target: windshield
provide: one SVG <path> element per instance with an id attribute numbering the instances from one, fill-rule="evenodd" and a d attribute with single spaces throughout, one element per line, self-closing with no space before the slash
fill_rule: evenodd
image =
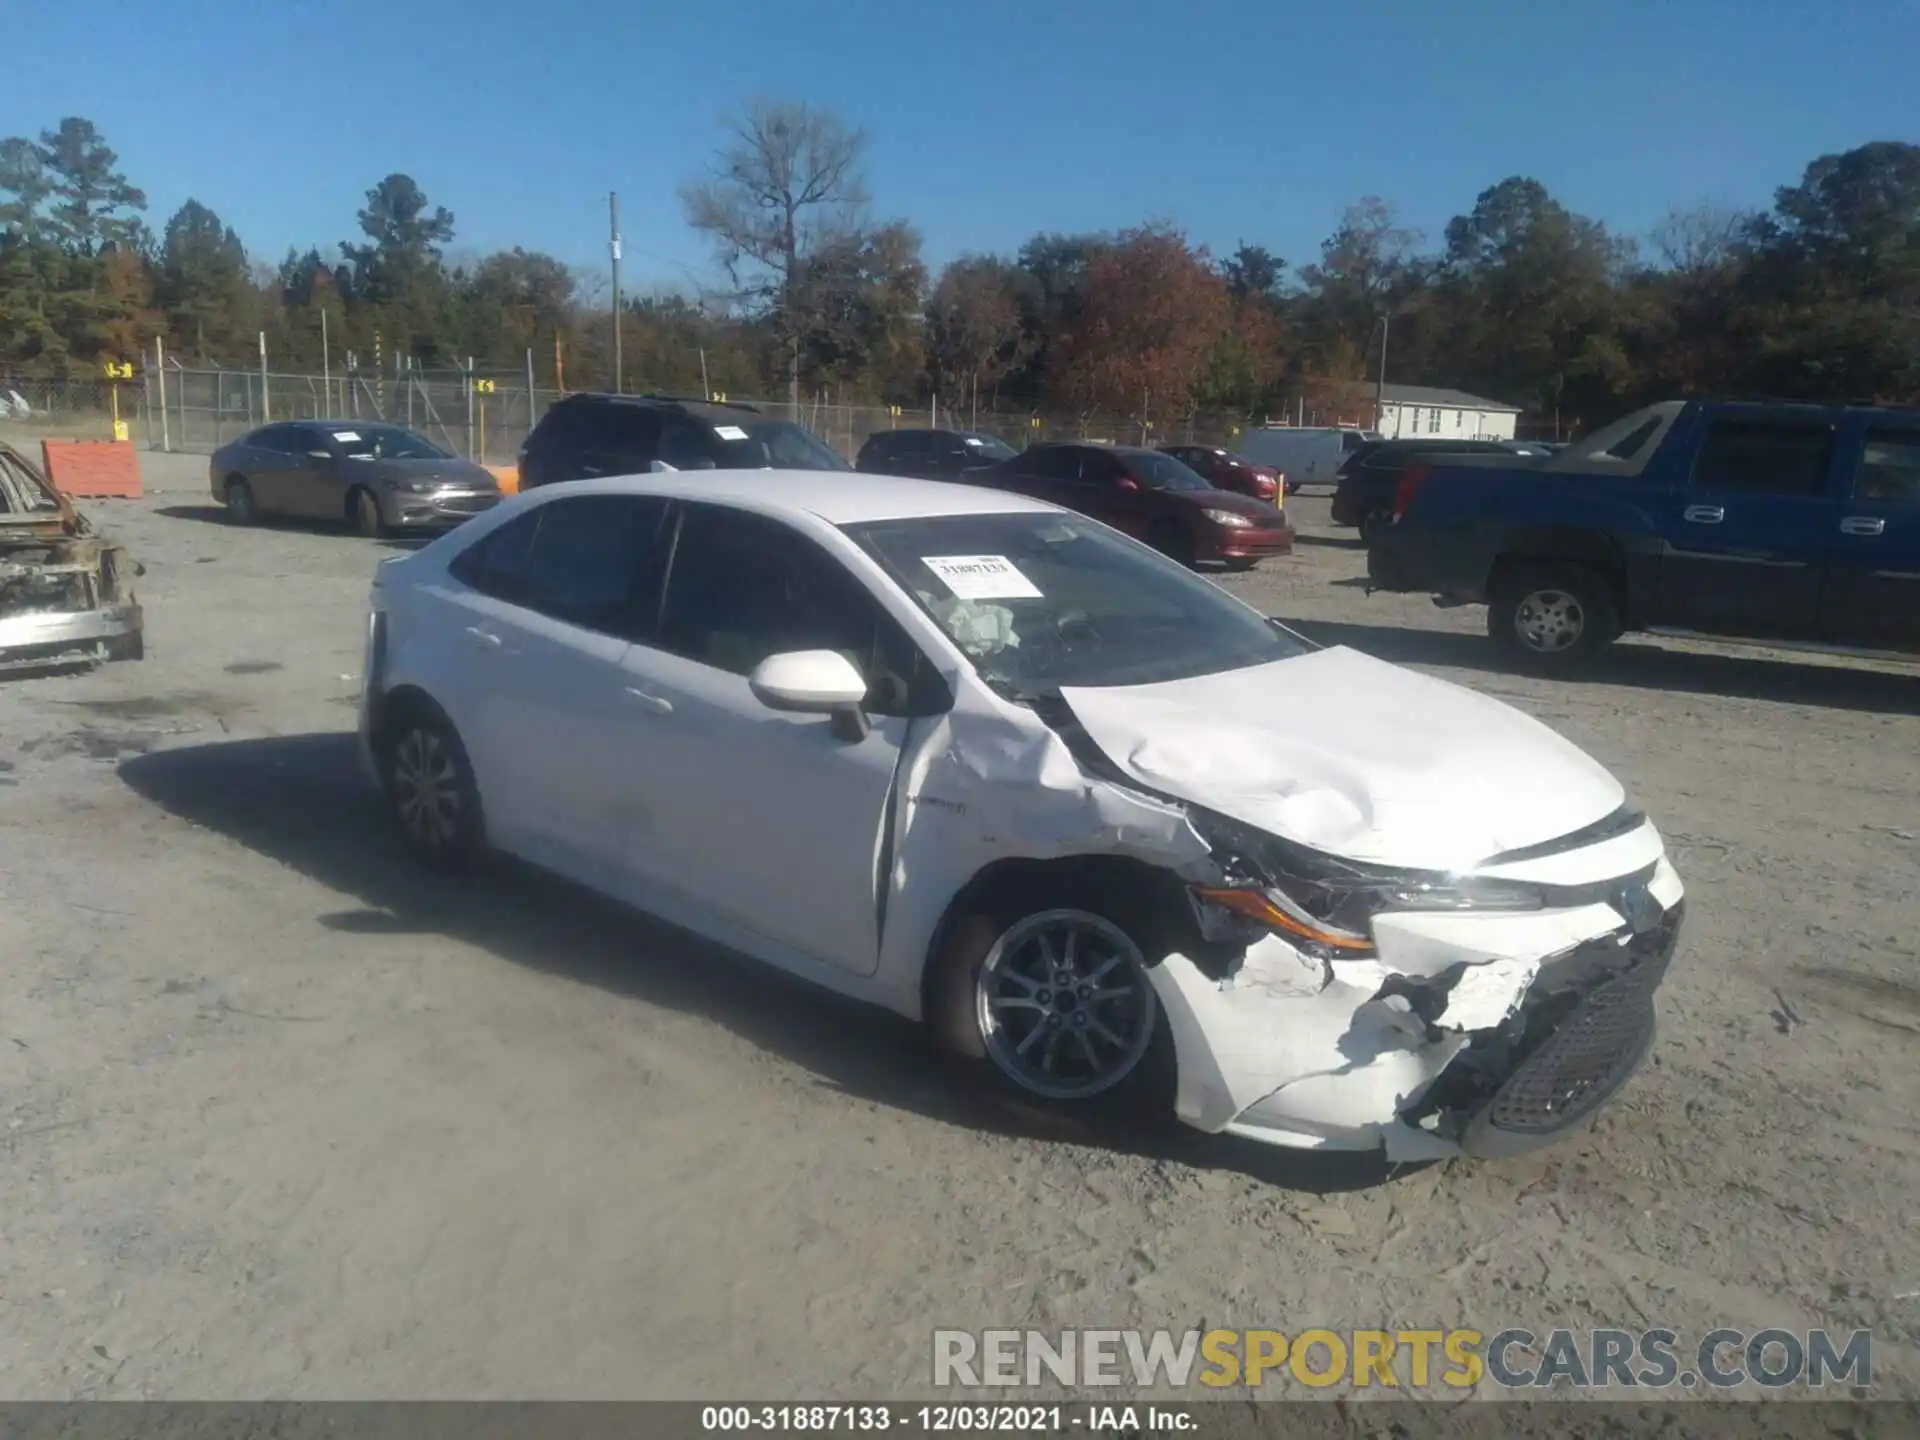
<path id="1" fill-rule="evenodd" d="M 757 420 L 715 427 L 722 459 L 721 468 L 847 471 L 853 468 L 841 456 L 798 425 L 786 421 Z"/>
<path id="2" fill-rule="evenodd" d="M 417 433 L 398 426 L 375 425 L 337 428 L 327 432 L 332 442 L 345 457 L 356 459 L 414 460 L 435 460 L 452 458 L 449 452 L 442 450 Z"/>
<path id="3" fill-rule="evenodd" d="M 967 450 L 983 463 L 995 463 L 1014 458 L 1018 452 L 1002 441 L 989 435 L 967 434 L 962 437 Z"/>
<path id="4" fill-rule="evenodd" d="M 1212 489 L 1212 485 L 1183 463 L 1169 455 L 1155 452 L 1125 454 L 1123 461 L 1129 474 L 1148 488 L 1165 491 L 1203 491 Z"/>
<path id="5" fill-rule="evenodd" d="M 845 532 L 883 567 L 955 641 L 987 683 L 1009 698 L 1044 696 L 1064 687 L 1126 686 L 1169 681 L 1259 665 L 1308 653 L 1311 647 L 1201 577 L 1092 521 L 1071 514 L 1033 513 L 928 517 L 848 526 Z"/>

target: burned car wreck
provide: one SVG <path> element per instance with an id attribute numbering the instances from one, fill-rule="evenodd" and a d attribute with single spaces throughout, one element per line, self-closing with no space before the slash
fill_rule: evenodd
<path id="1" fill-rule="evenodd" d="M 142 571 L 122 546 L 95 532 L 88 520 L 17 451 L 0 442 L 0 674 L 141 658 L 144 652 L 142 612 L 130 583 Z"/>

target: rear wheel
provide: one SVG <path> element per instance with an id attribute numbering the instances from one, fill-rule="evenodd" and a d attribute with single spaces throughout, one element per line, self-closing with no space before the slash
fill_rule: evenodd
<path id="1" fill-rule="evenodd" d="M 397 717 L 388 732 L 381 753 L 383 778 L 390 810 L 404 840 L 417 857 L 436 868 L 456 868 L 470 861 L 482 847 L 484 831 L 479 794 L 467 753 L 452 725 L 425 703 L 409 706 Z"/>
<path id="2" fill-rule="evenodd" d="M 1529 562 L 1512 566 L 1496 579 L 1487 616 L 1490 636 L 1513 660 L 1529 669 L 1545 672 L 1566 671 L 1587 663 L 1618 636 L 1621 624 L 1611 587 L 1600 573 L 1570 562 Z"/>
<path id="3" fill-rule="evenodd" d="M 227 518 L 231 523 L 242 526 L 256 524 L 259 518 L 255 498 L 249 482 L 243 477 L 235 476 L 229 478 L 224 491 Z"/>
<path id="4" fill-rule="evenodd" d="M 1371 546 L 1390 525 L 1392 520 L 1392 511 L 1384 507 L 1376 507 L 1368 510 L 1361 517 L 1358 527 L 1361 539 Z"/>

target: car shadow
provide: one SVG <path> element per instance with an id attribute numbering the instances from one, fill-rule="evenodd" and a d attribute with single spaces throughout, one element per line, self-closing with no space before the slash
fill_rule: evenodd
<path id="1" fill-rule="evenodd" d="M 201 522 L 232 530 L 244 528 L 290 533 L 330 535 L 357 540 L 363 539 L 347 522 L 275 516 L 258 518 L 248 527 L 237 526 L 228 520 L 225 508 L 219 505 L 177 505 L 158 508 L 155 513 L 163 517 Z M 414 535 L 391 535 L 378 542 L 385 548 L 404 551 L 418 550 L 437 537 L 439 532 Z"/>
<path id="2" fill-rule="evenodd" d="M 1682 651 L 1630 640 L 1608 647 L 1587 669 L 1555 679 L 1562 684 L 1604 683 L 1683 693 L 1783 702 L 1897 715 L 1920 715 L 1920 671 L 1870 670 L 1768 657 Z M 1486 636 L 1395 627 L 1275 616 L 1282 623 L 1322 645 L 1344 645 L 1392 663 L 1455 667 L 1509 675 L 1526 674 L 1508 663 Z"/>
<path id="3" fill-rule="evenodd" d="M 499 857 L 466 876 L 427 873 L 413 862 L 390 832 L 380 797 L 363 779 L 352 734 L 320 733 L 184 747 L 125 759 L 118 773 L 133 790 L 166 810 L 292 867 L 355 900 L 353 907 L 316 917 L 316 923 L 343 934 L 434 934 L 477 946 L 516 964 L 706 1018 L 805 1069 L 822 1086 L 949 1124 L 1026 1140 L 1095 1146 L 1207 1170 L 1233 1170 L 1270 1185 L 1317 1194 L 1369 1188 L 1426 1166 L 1392 1165 L 1378 1156 L 1284 1151 L 1229 1136 L 1203 1136 L 1168 1117 L 1164 1124 L 1069 1117 L 1002 1098 L 972 1067 L 939 1054 L 925 1029 L 894 1014 L 831 994 L 529 866 Z"/>
<path id="4" fill-rule="evenodd" d="M 1357 535 L 1327 535 L 1296 532 L 1295 544 L 1355 551 L 1364 551 L 1367 547 L 1365 542 Z"/>

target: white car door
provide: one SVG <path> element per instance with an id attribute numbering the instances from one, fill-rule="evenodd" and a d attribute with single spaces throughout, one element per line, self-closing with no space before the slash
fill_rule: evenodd
<path id="1" fill-rule="evenodd" d="M 651 614 L 658 583 L 656 543 L 667 502 L 650 496 L 579 496 L 551 502 L 493 533 L 471 563 L 454 562 L 455 577 L 468 580 L 457 639 L 468 652 L 457 720 L 474 766 L 491 839 L 502 847 L 592 883 L 618 871 L 628 786 L 639 782 L 634 740 L 638 717 L 620 666 L 638 616 Z"/>
<path id="2" fill-rule="evenodd" d="M 950 703 L 943 682 L 865 588 L 811 538 L 771 518 L 702 503 L 683 507 L 657 633 L 628 651 L 621 666 L 657 722 L 647 733 L 656 758 L 643 805 L 635 805 L 625 850 L 642 878 L 678 891 L 718 917 L 829 964 L 867 975 L 877 968 L 882 890 L 895 774 L 913 715 L 937 713 Z M 748 674 L 767 655 L 806 648 L 846 652 L 868 678 L 871 727 L 863 739 L 846 739 L 827 716 L 775 712 L 760 703 L 749 689 Z"/>

